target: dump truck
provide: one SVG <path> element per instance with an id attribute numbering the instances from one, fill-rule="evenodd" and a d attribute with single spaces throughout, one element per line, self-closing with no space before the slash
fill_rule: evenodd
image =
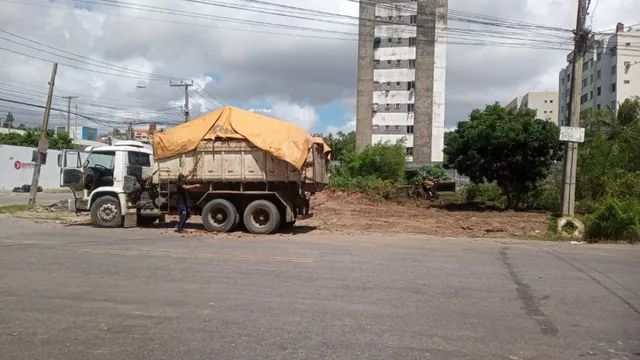
<path id="1" fill-rule="evenodd" d="M 326 186 L 330 149 L 323 141 L 308 134 L 297 126 L 250 112 L 231 107 L 225 108 L 153 136 L 152 150 L 137 141 L 122 141 L 110 146 L 92 147 L 81 164 L 80 153 L 69 151 L 62 153 L 58 161 L 61 168 L 61 185 L 73 190 L 75 210 L 81 212 L 90 212 L 93 225 L 100 227 L 128 227 L 149 225 L 166 216 L 177 213 L 176 198 L 176 183 L 180 174 L 184 175 L 186 184 L 198 185 L 189 190 L 189 207 L 192 213 L 201 215 L 204 228 L 209 231 L 220 232 L 232 231 L 241 224 L 252 233 L 267 234 L 292 225 L 299 219 L 310 217 L 310 196 Z"/>

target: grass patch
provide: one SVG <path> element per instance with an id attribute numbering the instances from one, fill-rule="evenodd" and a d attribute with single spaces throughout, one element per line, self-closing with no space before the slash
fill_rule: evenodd
<path id="1" fill-rule="evenodd" d="M 27 209 L 27 205 L 22 204 L 18 204 L 16 205 L 10 205 L 0 206 L 0 214 L 7 214 L 12 215 L 19 212 L 26 211 Z"/>

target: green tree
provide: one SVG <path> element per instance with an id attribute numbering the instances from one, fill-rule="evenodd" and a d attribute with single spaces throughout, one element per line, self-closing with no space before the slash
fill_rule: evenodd
<path id="1" fill-rule="evenodd" d="M 546 177 L 552 164 L 560 158 L 561 146 L 558 140 L 559 130 L 557 126 L 547 121 L 536 119 L 535 111 L 528 109 L 510 111 L 499 105 L 487 105 L 484 110 L 475 109 L 470 115 L 470 121 L 459 123 L 457 128 L 448 138 L 444 151 L 446 158 L 445 167 L 454 168 L 460 173 L 467 176 L 475 183 L 488 183 L 495 182 L 503 192 L 509 208 L 518 208 L 525 196 L 535 188 L 538 182 Z"/>
<path id="2" fill-rule="evenodd" d="M 2 126 L 5 128 L 11 128 L 15 127 L 13 125 L 15 120 L 13 114 L 10 112 L 8 112 L 5 118 L 4 122 Z"/>
<path id="3" fill-rule="evenodd" d="M 355 131 L 350 132 L 346 134 L 340 131 L 336 135 L 330 134 L 324 137 L 327 144 L 331 147 L 332 151 L 332 158 L 339 161 L 342 160 L 342 156 L 345 151 L 354 151 L 356 143 L 356 135 Z"/>

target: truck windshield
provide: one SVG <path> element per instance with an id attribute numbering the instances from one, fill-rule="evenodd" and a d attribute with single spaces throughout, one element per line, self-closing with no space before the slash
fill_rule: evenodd
<path id="1" fill-rule="evenodd" d="M 108 169 L 113 170 L 114 166 L 115 156 L 115 152 L 93 152 L 89 154 L 85 163 L 85 167 L 93 168 L 96 167 L 100 167 Z"/>

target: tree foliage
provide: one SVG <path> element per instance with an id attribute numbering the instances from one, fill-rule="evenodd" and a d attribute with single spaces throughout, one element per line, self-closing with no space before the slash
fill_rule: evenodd
<path id="1" fill-rule="evenodd" d="M 525 196 L 533 190 L 538 182 L 546 177 L 552 164 L 560 158 L 561 148 L 558 138 L 559 130 L 557 126 L 547 121 L 536 119 L 535 111 L 528 109 L 510 111 L 499 105 L 487 105 L 484 110 L 475 109 L 470 115 L 470 121 L 459 123 L 457 129 L 449 135 L 444 151 L 446 158 L 445 166 L 456 169 L 459 173 L 469 177 L 473 183 L 488 183 L 495 182 L 501 189 L 506 199 L 508 208 L 517 208 Z"/>
<path id="2" fill-rule="evenodd" d="M 640 241 L 640 141 L 640 98 L 626 100 L 621 104 L 617 113 L 607 110 L 587 110 L 582 115 L 582 125 L 586 128 L 585 143 L 580 147 L 578 164 L 576 197 L 578 201 L 578 209 L 586 213 L 587 235 L 590 239 L 596 240 L 601 238 Z"/>
<path id="3" fill-rule="evenodd" d="M 350 132 L 346 134 L 340 131 L 336 134 L 330 134 L 327 136 L 325 136 L 325 142 L 331 147 L 332 151 L 332 159 L 339 161 L 342 159 L 342 156 L 346 151 L 351 152 L 355 151 L 356 145 L 356 135 L 355 131 Z"/>
<path id="4" fill-rule="evenodd" d="M 0 134 L 0 144 L 30 147 L 37 147 L 40 137 L 40 133 L 35 131 L 28 131 L 23 134 L 12 132 L 13 133 Z M 67 133 L 60 133 L 56 134 L 53 130 L 49 130 L 46 137 L 49 141 L 49 147 L 53 149 L 69 149 L 73 147 L 72 140 Z"/>

